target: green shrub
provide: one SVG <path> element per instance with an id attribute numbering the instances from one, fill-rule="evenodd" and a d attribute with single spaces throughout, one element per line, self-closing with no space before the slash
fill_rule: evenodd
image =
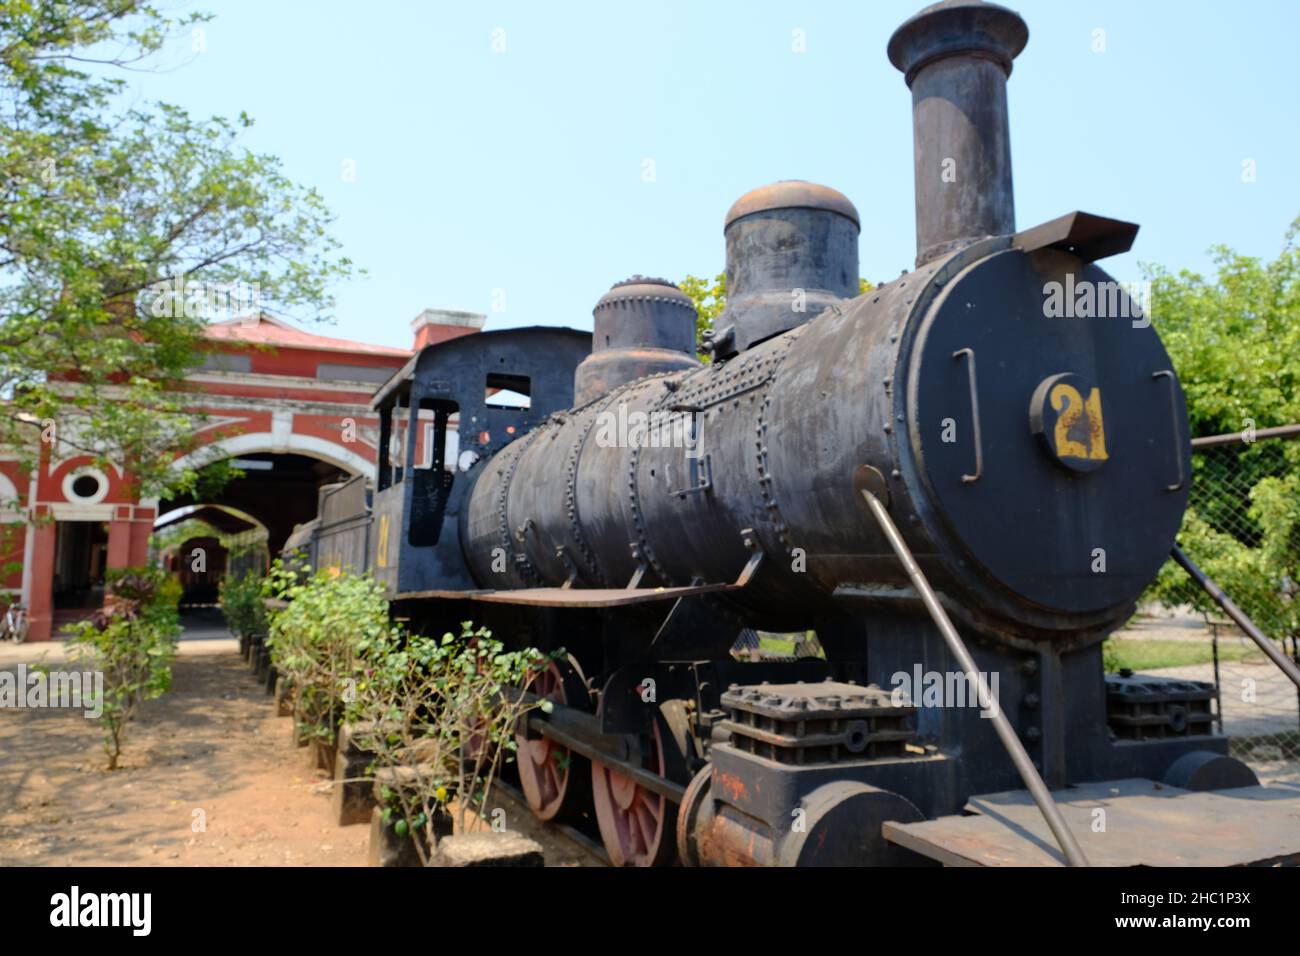
<path id="1" fill-rule="evenodd" d="M 250 569 L 241 576 L 228 575 L 223 579 L 220 589 L 220 604 L 223 615 L 231 632 L 238 636 L 245 637 L 267 633 L 269 622 L 263 598 L 263 576 Z"/>
<path id="2" fill-rule="evenodd" d="M 110 592 L 103 609 L 90 619 L 68 626 L 70 656 L 82 667 L 103 673 L 103 689 L 94 705 L 102 708 L 101 719 L 105 727 L 104 744 L 109 770 L 116 770 L 123 747 L 126 727 L 140 702 L 156 698 L 170 689 L 171 667 L 180 631 L 177 603 L 182 591 L 177 580 L 157 569 L 133 568 L 108 573 Z"/>
<path id="3" fill-rule="evenodd" d="M 268 642 L 274 667 L 294 685 L 303 736 L 318 736 L 333 745 L 344 710 L 345 698 L 352 699 L 355 680 L 354 658 L 359 644 L 380 639 L 389 632 L 388 604 L 381 585 L 368 576 L 340 574 L 327 568 L 308 578 L 281 566 L 274 568 L 266 590 L 288 600 L 288 606 L 271 617 Z"/>
<path id="4" fill-rule="evenodd" d="M 528 702 L 513 689 L 524 687 L 546 666 L 546 658 L 534 649 L 510 652 L 486 630 L 465 622 L 458 636 L 448 632 L 439 637 L 405 634 L 396 628 L 377 630 L 360 642 L 356 651 L 359 674 L 356 698 L 348 709 L 353 728 L 362 728 L 355 739 L 361 748 L 374 754 L 373 769 L 391 769 L 393 784 L 382 791 L 382 814 L 398 836 L 412 836 L 421 861 L 427 864 L 437 820 L 447 817 L 449 804 L 455 798 L 461 830 L 471 809 L 485 807 L 493 779 L 503 764 L 514 757 L 516 722 L 534 707 L 549 709 L 549 702 Z"/>

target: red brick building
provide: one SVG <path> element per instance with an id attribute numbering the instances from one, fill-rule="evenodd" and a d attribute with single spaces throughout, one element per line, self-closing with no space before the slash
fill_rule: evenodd
<path id="1" fill-rule="evenodd" d="M 339 339 L 308 332 L 263 314 L 210 325 L 207 359 L 186 379 L 186 390 L 194 393 L 193 408 L 206 416 L 198 424 L 199 447 L 176 459 L 177 468 L 221 458 L 234 459 L 246 476 L 229 484 L 220 502 L 196 502 L 189 498 L 136 500 L 121 468 L 96 468 L 90 457 L 58 442 L 43 446 L 38 468 L 28 475 L 14 456 L 0 459 L 0 502 L 19 501 L 23 510 L 6 509 L 0 519 L 11 524 L 5 563 L 22 565 L 1 583 L 10 600 L 17 598 L 30 610 L 30 640 L 47 640 L 62 622 L 81 616 L 102 602 L 105 570 L 147 563 L 154 522 L 177 507 L 225 503 L 253 516 L 267 528 L 270 547 L 275 552 L 297 523 L 315 516 L 316 488 L 346 476 L 363 474 L 374 480 L 378 424 L 368 408 L 372 393 L 410 358 L 412 351 Z M 426 309 L 413 322 L 413 350 L 482 328 L 482 314 Z"/>

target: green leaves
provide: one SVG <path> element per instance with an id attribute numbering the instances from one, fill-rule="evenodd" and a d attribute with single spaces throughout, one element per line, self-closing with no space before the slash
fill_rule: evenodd
<path id="1" fill-rule="evenodd" d="M 719 274 L 711 280 L 703 279 L 688 274 L 678 285 L 694 302 L 697 312 L 696 344 L 698 348 L 703 339 L 705 331 L 713 329 L 717 317 L 722 313 L 726 303 L 726 274 Z"/>
<path id="2" fill-rule="evenodd" d="M 105 727 L 104 744 L 109 770 L 115 769 L 124 743 L 125 728 L 139 703 L 162 695 L 171 687 L 171 667 L 180 631 L 177 603 L 181 590 L 175 579 L 156 569 L 127 569 L 112 573 L 109 583 L 113 593 L 105 610 L 90 620 L 68 626 L 68 646 L 73 658 L 85 667 L 104 673 L 101 718 Z"/>
<path id="3" fill-rule="evenodd" d="M 502 764 L 513 757 L 518 720 L 533 707 L 512 689 L 526 686 L 550 661 L 535 650 L 508 651 L 488 630 L 463 621 L 460 633 L 414 634 L 389 627 L 357 653 L 355 667 L 365 680 L 357 682 L 357 699 L 347 714 L 356 744 L 375 755 L 373 767 L 398 783 L 382 794 L 390 819 L 409 825 L 395 833 L 421 837 L 414 842 L 422 858 L 433 845 L 433 821 L 446 818 L 449 805 L 455 800 L 463 829 L 467 815 L 484 806 L 493 778 Z"/>
<path id="4" fill-rule="evenodd" d="M 1242 433 L 1243 441 L 1206 449 L 1194 456 L 1192 493 L 1178 542 L 1268 635 L 1279 639 L 1300 630 L 1300 605 L 1295 594 L 1300 565 L 1300 441 L 1248 440 L 1251 431 L 1300 422 L 1300 251 L 1296 246 L 1300 217 L 1290 227 L 1280 256 L 1268 263 L 1218 246 L 1214 251 L 1216 274 L 1212 281 L 1186 270 L 1174 274 L 1160 267 L 1144 267 L 1152 285 L 1152 317 L 1184 386 L 1193 436 Z M 1170 605 L 1187 603 L 1210 615 L 1219 613 L 1212 601 L 1189 583 L 1183 571 L 1171 562 L 1164 567 L 1148 595 Z"/>
<path id="5" fill-rule="evenodd" d="M 1152 317 L 1182 379 L 1188 400 L 1194 436 L 1243 431 L 1249 418 L 1257 429 L 1300 421 L 1300 292 L 1300 252 L 1296 244 L 1300 221 L 1298 217 L 1287 232 L 1282 252 L 1271 263 L 1238 254 L 1223 246 L 1213 249 L 1217 273 L 1213 282 L 1185 269 L 1175 274 L 1155 265 L 1143 267 L 1152 285 Z"/>
<path id="6" fill-rule="evenodd" d="M 127 464 L 145 497 L 192 482 L 196 475 L 171 469 L 174 456 L 193 447 L 196 418 L 178 384 L 202 358 L 204 324 L 252 308 L 310 319 L 326 316 L 333 304 L 328 288 L 353 270 L 327 231 L 332 219 L 319 194 L 285 178 L 275 157 L 247 151 L 238 139 L 251 120 L 195 117 L 166 102 L 122 107 L 117 97 L 121 84 L 102 69 L 144 64 L 169 39 L 207 20 L 205 13 L 175 17 L 139 0 L 68 0 L 58 3 L 0 0 L 0 297 L 0 393 L 9 401 L 0 422 L 0 440 L 34 463 L 43 421 L 58 421 L 62 453 L 92 453 L 100 464 Z M 166 288 L 206 288 L 218 307 L 207 315 L 184 308 Z M 237 308 L 221 307 L 228 289 L 244 290 Z"/>
<path id="7" fill-rule="evenodd" d="M 268 620 L 262 590 L 263 578 L 256 571 L 248 570 L 241 577 L 229 573 L 223 578 L 220 588 L 220 604 L 222 612 L 231 631 L 240 636 L 249 636 L 268 633 Z"/>
<path id="8" fill-rule="evenodd" d="M 326 568 L 302 582 L 298 574 L 277 561 L 268 582 L 261 590 L 275 589 L 290 602 L 288 607 L 274 616 L 270 625 L 270 644 L 273 664 L 297 687 L 299 709 L 307 723 L 320 729 L 320 734 L 331 742 L 347 708 L 353 705 L 344 699 L 347 687 L 354 686 L 359 697 L 372 692 L 371 686 L 386 679 L 385 673 L 357 666 L 357 657 L 388 646 L 394 632 L 388 620 L 388 605 L 382 586 L 370 577 L 336 573 Z"/>

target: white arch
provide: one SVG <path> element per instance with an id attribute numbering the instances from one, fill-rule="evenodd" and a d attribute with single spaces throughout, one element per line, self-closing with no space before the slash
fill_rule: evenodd
<path id="1" fill-rule="evenodd" d="M 159 513 L 154 520 L 155 527 L 169 517 L 179 511 L 187 511 L 186 518 L 204 508 L 215 508 L 267 531 L 265 523 L 255 516 L 231 505 L 202 502 L 204 503 L 175 506 L 164 512 Z M 183 521 L 178 521 L 173 524 L 179 524 Z"/>
<path id="2" fill-rule="evenodd" d="M 222 439 L 206 444 L 172 462 L 173 469 L 182 470 L 188 467 L 200 467 L 222 457 L 237 457 L 242 454 L 268 453 L 273 454 L 297 453 L 320 459 L 354 475 L 359 474 L 373 482 L 376 470 L 374 463 L 354 452 L 319 437 L 290 432 L 286 435 L 262 432 L 243 434 Z"/>

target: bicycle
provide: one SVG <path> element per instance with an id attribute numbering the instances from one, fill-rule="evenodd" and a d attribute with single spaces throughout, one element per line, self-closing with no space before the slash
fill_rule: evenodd
<path id="1" fill-rule="evenodd" d="M 12 604 L 7 609 L 3 617 L 0 621 L 0 640 L 12 639 L 15 644 L 21 644 L 25 641 L 29 627 L 29 621 L 26 609 L 18 604 Z"/>

